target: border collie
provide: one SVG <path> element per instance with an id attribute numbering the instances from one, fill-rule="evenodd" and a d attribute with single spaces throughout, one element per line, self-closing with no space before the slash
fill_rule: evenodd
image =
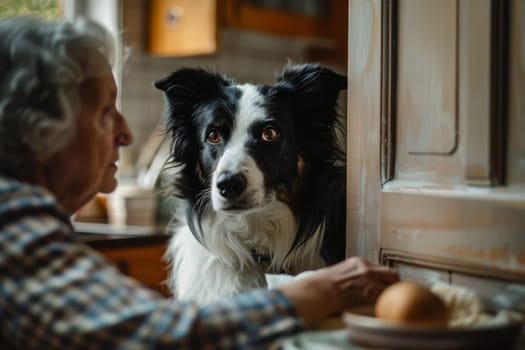
<path id="1" fill-rule="evenodd" d="M 177 170 L 173 180 L 174 193 L 183 204 L 182 215 L 174 221 L 174 233 L 166 254 L 171 266 L 168 283 L 176 297 L 204 303 L 252 289 L 266 286 L 265 273 L 279 273 L 294 274 L 323 267 L 345 258 L 345 202 L 346 198 L 344 153 L 336 138 L 341 125 L 337 110 L 338 93 L 347 87 L 347 78 L 318 64 L 288 64 L 273 86 L 240 84 L 217 73 L 200 69 L 182 68 L 153 84 L 165 93 L 167 117 L 166 131 L 170 139 L 170 162 Z"/>

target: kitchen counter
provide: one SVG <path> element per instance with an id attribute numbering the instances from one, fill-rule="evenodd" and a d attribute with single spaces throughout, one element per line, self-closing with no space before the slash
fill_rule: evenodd
<path id="1" fill-rule="evenodd" d="M 77 235 L 78 240 L 87 244 L 102 254 L 114 264 L 123 273 L 166 296 L 172 296 L 165 283 L 169 269 L 168 263 L 164 260 L 163 256 L 167 247 L 170 235 L 165 233 L 165 226 L 161 227 L 128 226 L 118 227 L 106 224 L 73 222 Z"/>
<path id="2" fill-rule="evenodd" d="M 147 246 L 147 245 L 167 243 L 170 237 L 165 231 L 165 226 L 159 227 L 130 226 L 116 227 L 108 224 L 96 223 L 73 222 L 77 235 L 78 240 L 98 249 L 115 248 L 136 247 Z"/>

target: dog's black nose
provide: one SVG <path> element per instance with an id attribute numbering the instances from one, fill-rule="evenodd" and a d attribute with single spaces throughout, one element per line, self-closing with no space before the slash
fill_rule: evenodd
<path id="1" fill-rule="evenodd" d="M 240 196 L 244 191 L 246 187 L 247 181 L 245 177 L 242 173 L 237 173 L 233 174 L 228 172 L 225 172 L 218 175 L 217 180 L 217 187 L 220 194 L 224 197 L 228 199 L 233 199 Z"/>

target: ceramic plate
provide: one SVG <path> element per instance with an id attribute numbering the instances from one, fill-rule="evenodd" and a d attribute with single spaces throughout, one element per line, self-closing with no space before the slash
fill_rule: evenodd
<path id="1" fill-rule="evenodd" d="M 461 329 L 435 328 L 431 327 L 398 325 L 385 322 L 373 317 L 373 308 L 369 307 L 350 310 L 343 315 L 343 320 L 349 331 L 351 340 L 362 345 L 392 349 L 413 349 L 446 350 L 455 349 L 459 350 L 476 349 L 512 349 L 521 328 L 522 322 L 513 322 L 496 326 L 481 326 L 473 328 Z"/>

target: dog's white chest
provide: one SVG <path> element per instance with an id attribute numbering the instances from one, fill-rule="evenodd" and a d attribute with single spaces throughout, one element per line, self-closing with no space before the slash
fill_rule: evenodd
<path id="1" fill-rule="evenodd" d="M 245 261 L 242 266 L 235 266 L 224 258 L 212 253 L 201 245 L 194 237 L 186 225 L 176 233 L 171 242 L 167 252 L 172 258 L 172 268 L 169 283 L 177 299 L 190 299 L 202 304 L 208 303 L 226 296 L 234 295 L 255 288 L 266 288 L 266 283 L 264 277 L 264 271 L 257 266 L 253 261 Z"/>
<path id="2" fill-rule="evenodd" d="M 267 287 L 264 275 L 268 268 L 276 270 L 292 265 L 299 271 L 323 267 L 324 263 L 318 253 L 318 248 L 312 239 L 298 251 L 294 250 L 294 254 L 288 254 L 294 239 L 296 224 L 292 214 L 288 207 L 282 203 L 277 202 L 263 212 L 255 212 L 248 216 L 237 216 L 215 214 L 201 221 L 206 248 L 194 237 L 187 225 L 182 226 L 177 229 L 171 241 L 167 254 L 172 263 L 172 268 L 169 283 L 177 298 L 194 300 L 200 303 L 207 303 L 223 297 L 237 294 L 251 289 Z M 271 257 L 271 261 L 258 264 L 252 256 L 254 251 L 261 253 L 268 253 Z"/>

